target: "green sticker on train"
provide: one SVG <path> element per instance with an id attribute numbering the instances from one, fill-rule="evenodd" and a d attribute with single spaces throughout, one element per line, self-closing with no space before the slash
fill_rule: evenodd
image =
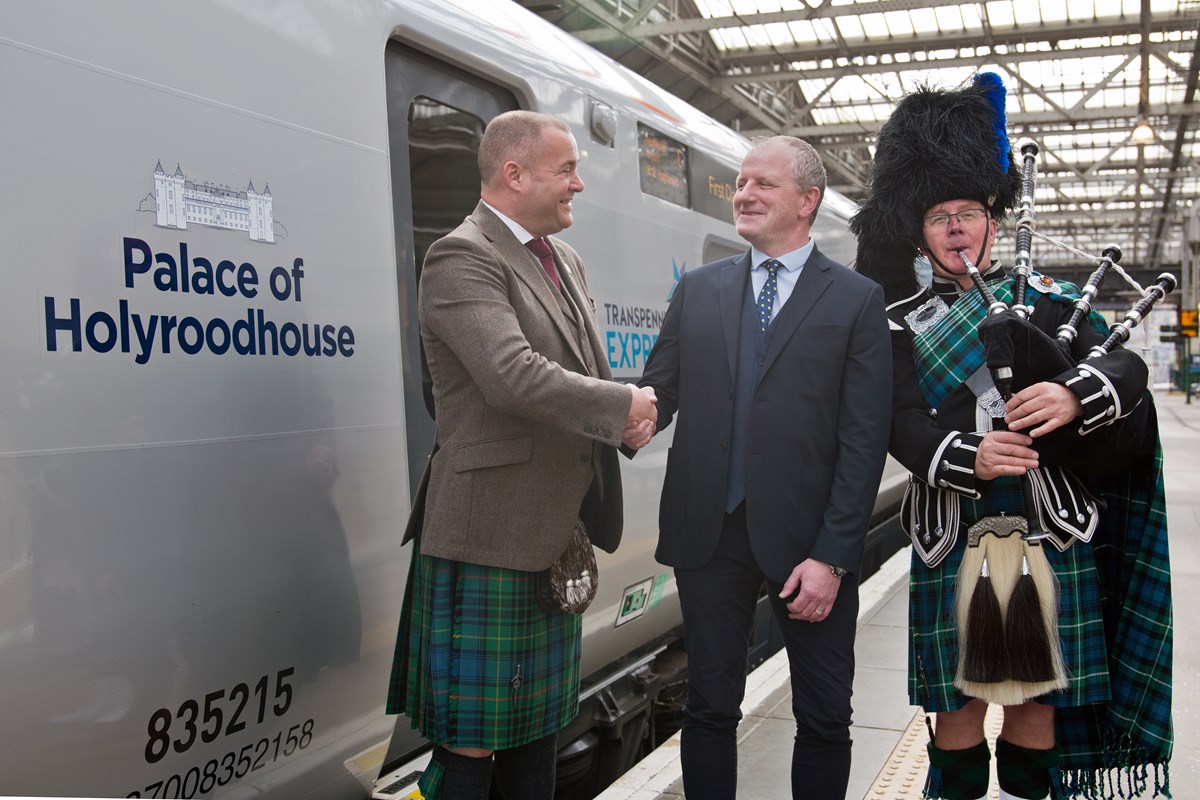
<path id="1" fill-rule="evenodd" d="M 668 573 L 662 573 L 656 577 L 651 593 L 649 604 L 650 609 L 654 607 L 661 601 L 668 578 Z"/>

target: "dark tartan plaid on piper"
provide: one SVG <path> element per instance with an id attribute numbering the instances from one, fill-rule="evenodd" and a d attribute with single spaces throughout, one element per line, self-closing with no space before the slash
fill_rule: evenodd
<path id="1" fill-rule="evenodd" d="M 959 652 L 959 641 L 955 618 L 956 577 L 965 552 L 965 532 L 940 566 L 930 570 L 914 553 L 910 577 L 909 700 L 931 712 L 959 710 L 971 699 L 953 685 Z M 1076 543 L 1063 554 L 1047 545 L 1045 553 L 1059 583 L 1059 637 L 1069 683 L 1066 689 L 1045 695 L 1040 701 L 1058 708 L 1105 701 L 1110 696 L 1099 578 L 1088 544 Z M 962 530 L 983 517 L 1021 509 L 1023 504 L 1019 478 L 1002 478 L 994 480 L 980 501 L 962 498 Z"/>
<path id="2" fill-rule="evenodd" d="M 422 555 L 416 550 L 410 570 L 389 690 L 388 713 L 407 713 L 413 726 L 430 740 L 447 748 L 466 747 L 506 750 L 538 739 L 564 728 L 578 713 L 581 645 L 581 615 L 544 612 L 536 601 L 536 573 L 457 562 Z"/>
<path id="3" fill-rule="evenodd" d="M 1103 601 L 1108 632 L 1111 700 L 1103 705 L 1061 710 L 1056 716 L 1056 737 L 1071 744 L 1062 753 L 1063 793 L 1056 796 L 1092 798 L 1170 796 L 1168 763 L 1172 754 L 1171 683 L 1173 617 L 1161 445 L 1156 447 L 1155 455 L 1134 466 L 1128 473 L 1093 484 L 1104 491 L 1108 504 L 1092 543 L 1104 591 Z"/>
<path id="4" fill-rule="evenodd" d="M 986 362 L 986 353 L 977 333 L 978 325 L 987 316 L 987 305 L 978 289 L 972 289 L 961 296 L 950 306 L 949 313 L 929 329 L 913 338 L 914 354 L 922 395 L 932 408 L 939 407 L 948 395 L 960 386 Z M 1071 283 L 1060 283 L 1061 292 L 1044 295 L 1032 288 L 1026 290 L 1026 304 L 1032 306 L 1042 298 L 1060 299 L 1071 301 L 1079 297 L 1079 290 Z M 1012 304 L 1012 279 L 1006 276 L 987 281 L 987 285 L 1000 302 Z M 1107 332 L 1108 326 L 1102 317 L 1093 311 L 1086 319 L 1101 332 Z"/>

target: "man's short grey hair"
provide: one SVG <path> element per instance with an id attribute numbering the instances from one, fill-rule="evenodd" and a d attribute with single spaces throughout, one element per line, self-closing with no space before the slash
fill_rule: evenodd
<path id="1" fill-rule="evenodd" d="M 486 186 L 498 178 L 504 164 L 509 161 L 521 161 L 537 154 L 541 147 L 543 130 L 552 126 L 570 134 L 570 129 L 567 124 L 554 117 L 536 112 L 521 110 L 504 112 L 490 121 L 485 130 L 480 142 L 478 152 L 478 163 L 481 181 Z"/>
<path id="2" fill-rule="evenodd" d="M 810 144 L 797 137 L 781 136 L 757 137 L 752 140 L 752 149 L 766 144 L 779 144 L 789 147 L 793 151 L 792 175 L 798 190 L 802 192 L 810 187 L 816 187 L 819 191 L 817 204 L 810 218 L 810 223 L 814 221 L 824 196 L 827 184 L 827 175 L 819 154 Z"/>

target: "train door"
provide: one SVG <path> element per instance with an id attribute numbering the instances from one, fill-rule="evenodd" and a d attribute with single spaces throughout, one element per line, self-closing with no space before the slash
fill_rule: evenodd
<path id="1" fill-rule="evenodd" d="M 395 43 L 388 46 L 385 59 L 392 194 L 399 292 L 407 450 L 411 495 L 415 491 L 434 440 L 433 407 L 420 339 L 417 311 L 417 288 L 424 255 L 432 243 L 455 228 L 474 208 L 479 198 L 478 145 L 486 123 L 504 111 L 519 108 L 515 96 L 507 90 L 411 48 Z M 406 718 L 399 719 L 386 760 L 387 765 L 403 759 L 424 742 L 410 727 Z"/>
<path id="2" fill-rule="evenodd" d="M 512 92 L 411 48 L 392 43 L 386 53 L 389 140 L 397 270 L 398 274 L 410 488 L 414 493 L 433 443 L 432 402 L 424 373 L 417 315 L 417 285 L 425 252 L 434 241 L 452 230 L 474 209 L 479 197 L 479 176 L 476 159 L 479 140 L 488 121 L 504 111 L 519 108 Z"/>

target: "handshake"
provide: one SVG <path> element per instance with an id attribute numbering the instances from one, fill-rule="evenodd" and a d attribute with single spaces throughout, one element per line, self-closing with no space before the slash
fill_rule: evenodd
<path id="1" fill-rule="evenodd" d="M 648 443 L 656 432 L 657 410 L 656 405 L 657 399 L 653 388 L 648 386 L 640 388 L 630 383 L 632 399 L 622 440 L 623 444 L 635 450 L 640 449 Z"/>

